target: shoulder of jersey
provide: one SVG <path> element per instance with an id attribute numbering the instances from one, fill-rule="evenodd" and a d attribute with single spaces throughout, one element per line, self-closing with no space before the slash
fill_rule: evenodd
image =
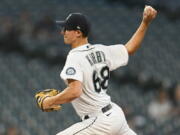
<path id="1" fill-rule="evenodd" d="M 76 56 L 80 53 L 84 51 L 89 50 L 93 48 L 103 48 L 108 46 L 101 44 L 92 44 L 94 45 L 90 45 L 90 49 L 89 47 L 85 48 L 82 50 L 74 50 L 69 52 L 68 55 L 70 57 Z"/>
<path id="2" fill-rule="evenodd" d="M 68 56 L 67 54 L 67 59 L 73 61 L 78 61 L 80 57 L 83 57 L 81 56 L 82 54 L 77 51 L 73 51 L 75 52 L 69 52 Z"/>
<path id="3" fill-rule="evenodd" d="M 93 45 L 97 48 L 101 48 L 102 49 L 108 47 L 107 45 L 99 44 L 98 44 Z"/>
<path id="4" fill-rule="evenodd" d="M 104 46 L 106 45 L 100 44 L 94 44 L 91 46 L 98 46 L 99 47 Z"/>

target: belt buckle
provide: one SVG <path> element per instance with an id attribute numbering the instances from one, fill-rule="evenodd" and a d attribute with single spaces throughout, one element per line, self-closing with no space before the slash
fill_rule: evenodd
<path id="1" fill-rule="evenodd" d="M 113 107 L 111 106 L 113 105 L 109 104 L 108 105 L 104 107 L 101 109 L 103 113 L 107 112 L 108 111 Z"/>
<path id="2" fill-rule="evenodd" d="M 108 105 L 104 107 L 101 109 L 102 113 L 104 113 L 108 111 L 113 107 L 111 106 L 113 105 L 109 104 Z M 85 115 L 83 118 L 83 120 L 86 120 L 90 118 L 90 116 L 89 115 Z"/>

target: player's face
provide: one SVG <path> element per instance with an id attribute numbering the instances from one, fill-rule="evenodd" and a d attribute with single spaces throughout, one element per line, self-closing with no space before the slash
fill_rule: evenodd
<path id="1" fill-rule="evenodd" d="M 64 36 L 64 43 L 67 44 L 72 44 L 76 41 L 77 37 L 77 31 L 73 30 L 66 30 L 60 33 Z"/>

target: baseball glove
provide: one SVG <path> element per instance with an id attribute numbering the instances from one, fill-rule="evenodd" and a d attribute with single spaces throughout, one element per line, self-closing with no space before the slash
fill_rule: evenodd
<path id="1" fill-rule="evenodd" d="M 54 96 L 58 94 L 59 92 L 60 94 L 60 91 L 55 89 L 48 89 L 40 91 L 35 94 L 35 98 L 37 103 L 37 105 L 42 111 L 47 112 L 56 111 L 61 109 L 61 106 L 60 105 L 56 105 L 52 106 L 52 108 L 47 109 L 43 109 L 43 101 L 48 97 Z"/>

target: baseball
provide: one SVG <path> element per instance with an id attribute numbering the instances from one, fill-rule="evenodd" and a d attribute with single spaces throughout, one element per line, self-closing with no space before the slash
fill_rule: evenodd
<path id="1" fill-rule="evenodd" d="M 146 12 L 148 12 L 153 9 L 152 8 L 151 6 L 145 6 L 144 11 Z"/>

